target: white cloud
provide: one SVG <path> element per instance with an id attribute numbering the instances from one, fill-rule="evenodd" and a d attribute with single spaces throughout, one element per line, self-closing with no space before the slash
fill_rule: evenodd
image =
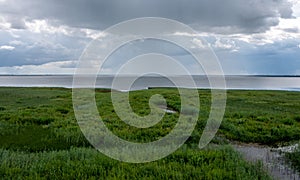
<path id="1" fill-rule="evenodd" d="M 4 46 L 0 46 L 0 50 L 10 50 L 10 51 L 15 49 L 16 48 L 12 46 L 2 45 Z"/>
<path id="2" fill-rule="evenodd" d="M 21 41 L 15 40 L 14 40 L 8 43 L 11 45 L 13 45 L 20 46 L 26 44 Z"/>
<path id="3" fill-rule="evenodd" d="M 2 17 L 0 15 L 0 29 L 9 29 L 11 25 L 9 24 L 11 23 L 6 22 L 6 20 Z"/>
<path id="4" fill-rule="evenodd" d="M 213 47 L 225 50 L 237 50 L 236 47 L 235 42 L 232 40 L 217 38 L 217 39 L 214 45 L 213 46 Z"/>
<path id="5" fill-rule="evenodd" d="M 67 35 L 69 35 L 69 33 L 66 26 L 60 26 L 56 27 L 51 25 L 50 24 L 47 20 L 34 20 L 32 21 L 26 21 L 25 24 L 29 31 L 36 33 L 46 33 L 50 34 L 61 33 Z"/>
<path id="6" fill-rule="evenodd" d="M 200 34 L 195 34 L 197 33 L 193 34 L 185 32 L 176 32 L 173 34 L 171 35 L 180 36 L 193 37 L 198 37 L 202 35 Z"/>
<path id="7" fill-rule="evenodd" d="M 299 0 L 290 0 L 291 3 L 292 1 L 293 7 L 292 6 L 293 14 L 293 15 L 297 17 L 300 17 L 300 4 Z"/>
<path id="8" fill-rule="evenodd" d="M 193 48 L 200 48 L 204 49 L 207 47 L 203 44 L 202 40 L 201 40 L 197 38 L 193 38 L 192 41 L 194 45 L 195 43 L 196 47 Z"/>
<path id="9" fill-rule="evenodd" d="M 0 74 L 73 74 L 75 70 L 74 65 L 75 67 L 76 62 L 74 61 L 60 61 L 56 62 L 52 62 L 40 65 L 25 65 L 21 66 L 5 67 L 0 67 Z"/>
<path id="10" fill-rule="evenodd" d="M 67 36 L 80 37 L 86 38 L 95 39 L 102 37 L 106 36 L 105 35 L 103 31 L 89 29 L 85 28 L 81 28 L 71 27 L 64 25 L 55 25 L 55 21 L 54 23 L 46 20 L 33 20 L 31 21 L 25 21 L 25 25 L 26 25 L 28 31 L 35 33 L 46 34 L 62 34 Z"/>
<path id="11" fill-rule="evenodd" d="M 93 39 L 97 39 L 103 37 L 107 36 L 106 35 L 103 31 L 100 31 L 88 29 L 80 29 L 80 31 L 85 33 L 86 37 Z"/>

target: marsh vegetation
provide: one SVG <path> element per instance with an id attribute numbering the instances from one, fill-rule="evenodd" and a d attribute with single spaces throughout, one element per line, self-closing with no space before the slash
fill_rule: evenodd
<path id="1" fill-rule="evenodd" d="M 300 92 L 268 91 L 228 91 L 226 112 L 222 123 L 217 135 L 209 146 L 201 151 L 198 147 L 198 143 L 210 112 L 211 95 L 209 90 L 199 90 L 200 102 L 199 120 L 191 136 L 181 148 L 174 153 L 159 161 L 142 164 L 132 164 L 120 162 L 109 158 L 94 149 L 86 139 L 82 133 L 75 118 L 72 103 L 72 93 L 70 89 L 56 88 L 0 88 L 0 177 L 7 179 L 26 178 L 41 179 L 59 179 L 63 178 L 72 179 L 76 178 L 83 179 L 138 179 L 142 178 L 153 179 L 262 179 L 270 179 L 270 177 L 264 170 L 261 163 L 251 163 L 246 161 L 228 144 L 228 140 L 237 142 L 254 143 L 276 147 L 300 140 Z M 166 100 L 167 107 L 177 113 L 166 113 L 161 121 L 151 128 L 142 129 L 129 126 L 118 117 L 114 110 L 111 100 L 111 91 L 97 88 L 95 97 L 99 113 L 107 127 L 115 134 L 120 137 L 133 142 L 148 142 L 157 140 L 166 135 L 175 127 L 181 108 L 180 97 L 177 89 L 154 89 L 130 92 L 130 104 L 134 112 L 142 116 L 150 114 L 149 100 L 152 95 L 161 94 Z M 294 166 L 300 170 L 299 160 L 300 156 L 299 152 L 287 154 L 287 159 L 292 161 Z M 195 109 L 185 108 L 186 113 L 193 113 Z"/>

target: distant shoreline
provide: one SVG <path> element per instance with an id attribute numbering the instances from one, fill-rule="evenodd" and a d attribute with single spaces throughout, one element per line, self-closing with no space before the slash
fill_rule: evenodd
<path id="1" fill-rule="evenodd" d="M 300 76 L 242 76 L 238 75 L 234 76 L 211 76 L 209 77 L 200 75 L 198 76 L 192 76 L 195 86 L 189 85 L 190 77 L 188 76 L 176 76 L 166 77 L 153 75 L 140 77 L 129 75 L 118 77 L 119 78 L 118 82 L 121 82 L 120 86 L 114 86 L 115 77 L 110 75 L 105 75 L 96 77 L 84 75 L 80 76 L 78 75 L 74 85 L 74 80 L 72 75 L 0 75 L 0 87 L 40 87 L 65 88 L 70 89 L 74 87 L 77 88 L 85 88 L 117 89 L 120 91 L 131 91 L 142 90 L 152 88 L 175 88 L 178 86 L 184 88 L 211 89 L 240 90 L 261 90 L 284 91 L 300 91 Z M 224 82 L 225 77 L 225 85 L 217 86 L 216 82 Z M 127 89 L 128 83 L 134 83 Z M 177 82 L 177 86 L 173 83 Z"/>
<path id="2" fill-rule="evenodd" d="M 227 91 L 267 91 L 274 92 L 278 91 L 283 92 L 300 92 L 300 89 L 253 89 L 247 88 L 249 89 L 241 89 L 235 88 L 237 89 L 224 89 Z M 63 87 L 55 86 L 57 87 L 47 86 L 1 86 L 0 84 L 0 89 L 5 88 L 24 88 L 43 89 L 73 89 L 73 87 Z M 141 89 L 131 90 L 130 92 L 137 91 L 141 91 L 155 89 L 174 89 L 177 87 L 150 87 L 146 89 Z M 114 89 L 108 88 L 97 88 L 96 86 L 95 90 L 104 90 L 108 92 L 114 91 L 117 92 L 127 92 L 129 91 L 122 91 Z M 205 88 L 197 88 L 197 90 L 209 91 L 213 89 Z M 215 89 L 213 90 L 217 90 L 219 89 Z"/>
<path id="3" fill-rule="evenodd" d="M 0 76 L 29 76 L 42 76 L 40 77 L 47 76 L 66 76 L 68 77 L 73 76 L 75 75 L 69 74 L 31 74 L 0 74 Z M 300 75 L 224 75 L 224 77 L 300 77 Z M 107 74 L 109 75 L 101 75 L 97 77 L 115 77 L 115 75 L 111 75 Z M 188 75 L 186 75 L 174 75 L 170 77 L 184 77 Z M 191 75 L 194 77 L 205 77 L 208 75 Z M 145 77 L 160 77 L 162 76 L 149 75 L 143 76 Z M 136 77 L 136 75 L 125 75 L 121 77 Z M 212 75 L 210 76 L 216 77 L 220 77 L 223 75 Z"/>

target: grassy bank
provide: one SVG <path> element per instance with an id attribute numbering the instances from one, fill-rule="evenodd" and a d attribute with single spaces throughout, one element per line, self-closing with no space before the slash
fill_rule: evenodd
<path id="1" fill-rule="evenodd" d="M 300 173 L 300 147 L 298 147 L 295 152 L 287 153 L 285 153 L 285 158 L 286 156 L 287 161 L 291 162 L 292 166 L 294 166 Z"/>
<path id="2" fill-rule="evenodd" d="M 244 142 L 251 142 L 276 146 L 277 145 L 300 139 L 300 102 L 300 93 L 294 92 L 266 91 L 229 91 L 225 116 L 217 136 L 212 142 L 221 145 L 215 149 L 198 150 L 197 146 L 207 119 L 209 115 L 211 94 L 209 90 L 199 90 L 201 108 L 198 123 L 192 135 L 183 147 L 175 153 L 159 161 L 145 164 L 135 164 L 121 163 L 106 157 L 95 151 L 84 137 L 79 128 L 75 119 L 72 104 L 72 94 L 70 89 L 50 88 L 0 88 L 0 156 L 1 162 L 0 177 L 12 178 L 23 177 L 37 178 L 41 177 L 50 178 L 99 178 L 108 179 L 133 178 L 184 179 L 188 178 L 221 179 L 269 179 L 260 166 L 248 164 L 232 149 L 224 144 L 223 138 Z M 148 142 L 156 140 L 168 134 L 176 124 L 179 113 L 166 114 L 161 121 L 151 128 L 143 129 L 131 127 L 119 119 L 113 108 L 110 97 L 110 91 L 104 90 L 96 90 L 96 99 L 99 112 L 108 128 L 121 138 L 136 142 Z M 150 89 L 152 90 L 130 92 L 130 104 L 135 113 L 144 116 L 150 113 L 149 98 L 155 94 L 162 94 L 166 99 L 168 107 L 178 112 L 181 110 L 180 97 L 176 89 Z M 193 111 L 187 108 L 187 112 Z"/>

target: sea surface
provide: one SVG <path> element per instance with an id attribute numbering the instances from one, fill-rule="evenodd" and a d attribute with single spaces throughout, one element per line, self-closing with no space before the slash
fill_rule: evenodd
<path id="1" fill-rule="evenodd" d="M 279 90 L 296 91 L 300 91 L 300 77 L 296 76 L 285 76 L 281 77 L 267 76 L 226 76 L 225 79 L 226 85 L 225 89 L 236 89 L 259 90 Z M 69 75 L 25 75 L 20 76 L 12 75 L 13 76 L 5 75 L 0 75 L 0 87 L 54 87 L 73 88 L 73 76 Z M 135 80 L 130 90 L 138 90 L 151 88 L 156 87 L 176 87 L 174 83 L 165 77 L 149 76 L 144 76 Z M 96 88 L 111 88 L 114 77 L 112 76 L 102 76 L 97 78 L 95 85 Z M 205 76 L 192 76 L 197 88 L 202 89 L 210 89 L 211 87 L 207 77 Z M 176 81 L 180 82 L 184 82 L 187 80 L 185 76 L 177 76 L 172 78 Z M 127 76 L 129 77 L 122 77 L 120 81 L 124 84 L 131 81 L 133 77 Z M 211 79 L 216 81 L 220 80 L 220 76 L 216 76 Z"/>

